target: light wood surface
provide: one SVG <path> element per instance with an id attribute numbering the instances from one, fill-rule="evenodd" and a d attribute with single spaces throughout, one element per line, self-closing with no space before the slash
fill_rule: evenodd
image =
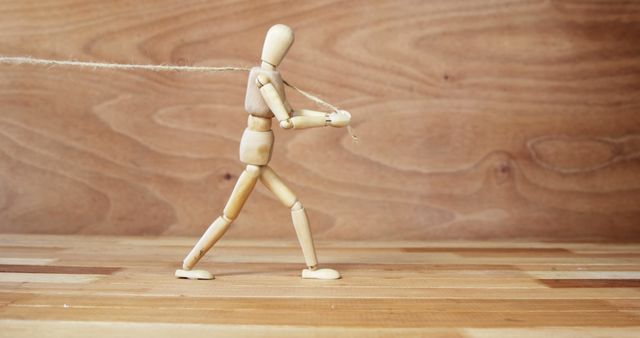
<path id="1" fill-rule="evenodd" d="M 296 131 L 277 130 L 272 165 L 305 204 L 316 238 L 389 240 L 526 238 L 530 239 L 640 241 L 640 113 L 640 1 L 513 1 L 509 0 L 465 1 L 182 1 L 166 0 L 104 1 L 29 0 L 0 2 L 0 54 L 127 63 L 258 66 L 265 32 L 273 23 L 286 23 L 294 29 L 297 39 L 280 67 L 285 79 L 351 112 L 360 143 L 354 145 L 344 130 L 330 128 Z M 246 120 L 243 104 L 247 74 L 158 74 L 143 72 L 0 66 L 0 231 L 4 232 L 198 236 L 218 216 L 244 166 L 238 160 L 238 145 Z M 253 237 L 295 239 L 288 212 L 264 187 L 258 187 L 227 236 L 237 239 Z M 319 109 L 294 93 L 288 92 L 293 108 Z"/>
<path id="2" fill-rule="evenodd" d="M 217 279 L 208 281 L 179 280 L 172 276 L 183 254 L 193 243 L 193 238 L 164 237 L 160 238 L 17 235 L 4 235 L 0 242 L 0 337 L 100 337 L 109 335 L 162 337 L 185 336 L 361 337 L 421 336 L 438 337 L 636 337 L 640 329 L 640 245 L 582 244 L 520 242 L 324 242 L 317 245 L 320 258 L 340 270 L 344 279 L 329 281 L 306 280 L 299 277 L 304 263 L 296 242 L 275 241 L 221 240 L 211 256 L 206 257 L 199 265 L 215 273 Z"/>

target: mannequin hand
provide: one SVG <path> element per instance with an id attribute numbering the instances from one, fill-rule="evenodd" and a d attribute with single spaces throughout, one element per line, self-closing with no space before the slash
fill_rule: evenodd
<path id="1" fill-rule="evenodd" d="M 291 129 L 293 126 L 292 122 L 289 120 L 284 120 L 280 122 L 280 127 L 284 129 Z"/>
<path id="2" fill-rule="evenodd" d="M 344 110 L 340 110 L 337 112 L 331 113 L 329 116 L 331 122 L 328 124 L 334 127 L 344 127 L 350 124 L 351 117 L 350 113 Z"/>

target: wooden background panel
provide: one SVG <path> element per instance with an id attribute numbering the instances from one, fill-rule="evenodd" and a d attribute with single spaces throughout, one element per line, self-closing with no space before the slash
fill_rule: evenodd
<path id="1" fill-rule="evenodd" d="M 0 54 L 108 62 L 244 66 L 257 64 L 265 31 L 274 23 L 286 23 L 295 29 L 296 41 L 280 70 L 289 81 L 351 111 L 361 143 L 353 144 L 344 130 L 275 131 L 277 140 L 272 166 L 285 178 L 308 208 L 316 237 L 331 239 L 513 239 L 638 241 L 640 237 L 640 26 L 640 3 L 620 1 L 346 1 L 342 2 L 60 1 L 3 1 L 0 5 Z M 243 166 L 237 159 L 237 149 L 246 118 L 243 108 L 246 73 L 170 74 L 4 65 L 0 67 L 0 231 L 17 233 L 144 234 L 199 235 L 210 221 L 219 214 Z M 262 187 L 258 187 L 228 236 L 232 238 L 261 237 L 294 238 L 288 212 Z M 311 103 L 290 92 L 293 107 L 314 107 Z"/>

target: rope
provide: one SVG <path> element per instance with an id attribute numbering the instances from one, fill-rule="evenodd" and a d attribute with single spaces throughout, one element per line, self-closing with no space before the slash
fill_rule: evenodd
<path id="1" fill-rule="evenodd" d="M 106 63 L 98 62 L 90 62 L 67 60 L 42 59 L 29 57 L 12 57 L 0 56 L 0 63 L 20 65 L 62 66 L 86 68 L 99 69 L 137 70 L 144 70 L 158 72 L 214 72 L 237 71 L 249 71 L 251 68 L 243 67 L 236 67 L 226 66 L 222 67 L 200 66 L 155 65 L 133 64 Z"/>
<path id="2" fill-rule="evenodd" d="M 0 64 L 25 65 L 54 66 L 73 67 L 97 69 L 136 70 L 143 70 L 157 72 L 196 72 L 203 73 L 237 71 L 250 71 L 251 68 L 245 67 L 223 66 L 219 67 L 209 66 L 189 66 L 167 65 L 129 64 L 78 61 L 70 60 L 62 60 L 46 59 L 27 57 L 16 57 L 0 56 Z M 335 112 L 339 112 L 340 109 L 317 96 L 303 90 L 283 80 L 284 84 L 296 91 L 308 99 L 318 104 Z M 356 136 L 352 127 L 348 124 L 347 130 L 354 142 L 358 142 L 358 137 Z"/>

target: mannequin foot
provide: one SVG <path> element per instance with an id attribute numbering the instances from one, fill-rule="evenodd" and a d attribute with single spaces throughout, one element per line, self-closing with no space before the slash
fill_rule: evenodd
<path id="1" fill-rule="evenodd" d="M 312 279 L 331 280 L 340 279 L 341 277 L 340 273 L 333 269 L 326 268 L 322 269 L 316 269 L 314 270 L 310 269 L 306 269 L 302 270 L 302 279 Z"/>
<path id="2" fill-rule="evenodd" d="M 185 278 L 195 280 L 210 280 L 215 278 L 212 274 L 205 270 L 189 270 L 177 269 L 175 272 L 175 277 L 180 278 Z"/>

